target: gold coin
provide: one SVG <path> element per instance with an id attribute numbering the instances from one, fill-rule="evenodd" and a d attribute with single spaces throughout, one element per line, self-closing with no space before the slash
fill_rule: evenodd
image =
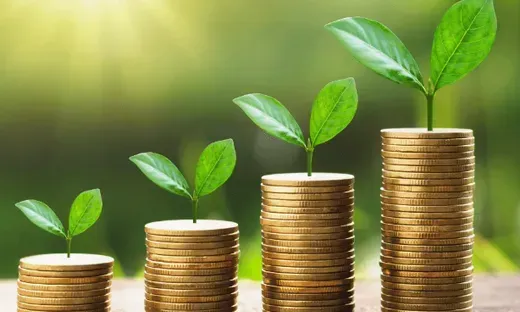
<path id="1" fill-rule="evenodd" d="M 343 258 L 350 258 L 354 256 L 354 251 L 352 250 L 344 252 L 332 253 L 321 253 L 307 254 L 285 253 L 270 252 L 268 251 L 262 250 L 262 256 L 272 259 L 289 260 L 303 261 L 318 260 L 338 259 Z"/>
<path id="2" fill-rule="evenodd" d="M 145 271 L 144 275 L 145 279 L 151 281 L 169 283 L 207 283 L 218 282 L 222 281 L 229 280 L 236 278 L 237 273 L 234 271 L 223 274 L 203 276 L 181 276 L 165 275 L 153 274 Z"/>
<path id="3" fill-rule="evenodd" d="M 284 280 L 295 281 L 306 281 L 310 282 L 317 281 L 331 281 L 347 279 L 353 283 L 353 279 L 354 272 L 352 271 L 343 272 L 325 273 L 318 274 L 318 273 L 305 274 L 301 274 L 282 273 L 266 271 L 265 269 L 262 269 L 262 274 L 264 279 Z"/>
<path id="4" fill-rule="evenodd" d="M 427 152 L 423 153 L 419 152 L 397 152 L 391 151 L 381 150 L 381 156 L 387 158 L 410 159 L 455 159 L 473 157 L 474 155 L 474 151 L 460 152 L 455 153 L 451 152 Z"/>
<path id="5" fill-rule="evenodd" d="M 440 239 L 462 238 L 466 238 L 474 234 L 473 229 L 461 231 L 443 232 L 412 232 L 389 230 L 383 230 L 381 231 L 385 241 L 392 243 L 403 243 L 402 238 L 407 239 L 435 239 L 442 240 Z"/>
<path id="6" fill-rule="evenodd" d="M 37 277 L 59 277 L 63 278 L 74 277 L 91 277 L 108 274 L 112 272 L 112 268 L 100 269 L 95 270 L 79 271 L 50 271 L 32 270 L 19 267 L 18 270 L 20 275 L 32 276 Z"/>
<path id="7" fill-rule="evenodd" d="M 191 243 L 178 243 L 162 242 L 158 242 L 146 239 L 146 245 L 149 247 L 167 249 L 172 249 L 177 250 L 177 249 L 189 251 L 196 250 L 200 250 L 202 249 L 207 250 L 222 249 L 227 248 L 238 247 L 239 242 L 238 239 L 234 240 L 218 242 L 213 242 L 205 243 L 207 242 Z"/>
<path id="8" fill-rule="evenodd" d="M 383 281 L 381 283 L 383 287 L 391 289 L 399 290 L 416 291 L 445 291 L 460 290 L 465 289 L 472 288 L 472 282 L 459 283 L 455 284 L 428 284 L 426 285 L 408 284 L 391 283 Z"/>
<path id="9" fill-rule="evenodd" d="M 383 307 L 395 309 L 400 309 L 418 311 L 436 311 L 449 310 L 451 311 L 459 309 L 471 308 L 473 304 L 472 300 L 463 302 L 453 303 L 431 304 L 416 304 L 393 302 L 389 302 L 382 300 L 381 302 Z"/>
<path id="10" fill-rule="evenodd" d="M 333 226 L 303 227 L 298 227 L 276 226 L 272 226 L 263 224 L 261 229 L 265 232 L 277 233 L 288 234 L 326 234 L 331 233 L 350 232 L 353 227 L 353 223 L 343 225 Z"/>
<path id="11" fill-rule="evenodd" d="M 17 298 L 18 302 L 30 304 L 45 305 L 80 305 L 95 304 L 104 303 L 110 300 L 110 294 L 107 294 L 99 296 L 92 297 L 72 298 L 60 298 L 30 297 L 18 294 Z"/>
<path id="12" fill-rule="evenodd" d="M 389 204 L 406 205 L 427 206 L 431 206 L 454 205 L 458 205 L 472 203 L 473 201 L 473 196 L 445 199 L 416 199 L 406 198 L 392 197 L 388 197 L 381 195 L 381 202 Z"/>
<path id="13" fill-rule="evenodd" d="M 471 288 L 463 289 L 459 290 L 445 291 L 434 291 L 430 292 L 422 291 L 411 291 L 390 289 L 383 287 L 381 289 L 383 294 L 396 297 L 411 297 L 434 298 L 449 298 L 462 296 L 469 295 L 473 293 L 473 289 Z"/>
<path id="14" fill-rule="evenodd" d="M 353 298 L 346 297 L 334 299 L 310 300 L 290 300 L 282 299 L 284 300 L 268 298 L 263 295 L 262 300 L 263 303 L 275 306 L 290 307 L 325 307 L 341 305 L 353 302 Z"/>
<path id="15" fill-rule="evenodd" d="M 323 240 L 332 240 L 349 238 L 354 239 L 354 230 L 352 227 L 350 230 L 346 230 L 342 232 L 333 233 L 317 234 L 292 234 L 274 233 L 263 231 L 261 231 L 262 237 L 268 239 L 272 239 L 292 241 L 303 241 L 316 240 L 314 241 Z"/>
<path id="16" fill-rule="evenodd" d="M 318 301 L 345 298 L 351 298 L 355 295 L 353 290 L 347 291 L 327 293 L 312 294 L 304 293 L 276 292 L 272 291 L 262 290 L 262 297 L 267 298 L 281 300 L 314 300 Z"/>
<path id="17" fill-rule="evenodd" d="M 220 302 L 225 301 L 236 300 L 238 294 L 238 290 L 233 293 L 224 294 L 220 295 L 210 296 L 207 295 L 188 297 L 172 296 L 168 296 L 160 295 L 145 293 L 145 299 L 151 301 L 169 303 L 201 303 Z"/>
<path id="18" fill-rule="evenodd" d="M 315 220 L 284 220 L 268 219 L 261 217 L 260 222 L 261 225 L 281 227 L 326 227 L 339 226 L 347 224 L 352 223 L 352 218 L 333 219 Z"/>
<path id="19" fill-rule="evenodd" d="M 216 289 L 233 287 L 237 285 L 237 278 L 229 280 L 218 281 L 212 282 L 181 282 L 177 283 L 173 282 L 162 282 L 149 280 L 145 278 L 145 285 L 148 287 L 161 289 L 176 290 L 199 290 Z"/>
<path id="20" fill-rule="evenodd" d="M 112 273 L 103 275 L 90 277 L 84 277 L 72 278 L 74 277 L 66 278 L 39 277 L 20 275 L 19 280 L 23 282 L 37 284 L 44 284 L 51 285 L 64 284 L 68 285 L 73 284 L 83 284 L 96 283 L 108 281 L 112 279 L 113 275 Z"/>
<path id="21" fill-rule="evenodd" d="M 399 244 L 403 240 L 399 240 L 393 239 L 398 243 L 388 243 L 383 240 L 381 243 L 383 248 L 391 250 L 407 252 L 452 252 L 471 251 L 473 247 L 473 242 L 474 237 L 465 239 L 472 242 L 449 245 L 427 245 Z M 417 243 L 427 243 L 422 240 Z M 411 240 L 406 240 L 403 242 L 407 243 Z M 413 243 L 416 240 L 412 240 Z M 429 243 L 429 239 L 427 242 Z"/>
<path id="22" fill-rule="evenodd" d="M 466 231 L 472 235 L 461 236 L 456 238 L 431 238 L 427 237 L 423 238 L 414 238 L 410 239 L 404 238 L 383 236 L 383 241 L 389 243 L 393 244 L 406 245 L 414 245 L 415 247 L 419 247 L 424 246 L 426 250 L 428 247 L 435 248 L 435 247 L 450 248 L 450 246 L 445 245 L 459 245 L 459 247 L 467 247 L 474 242 L 474 234 L 471 233 L 471 231 Z M 450 233 L 430 233 L 433 234 L 442 235 Z M 461 246 L 465 244 L 469 244 L 465 246 Z M 457 246 L 451 246 L 452 248 Z"/>
<path id="23" fill-rule="evenodd" d="M 159 242 L 180 243 L 199 243 L 202 239 L 206 243 L 218 242 L 231 241 L 238 240 L 239 236 L 239 231 L 233 233 L 224 235 L 208 236 L 201 238 L 201 236 L 174 236 L 162 235 L 146 234 L 146 238 L 151 241 Z"/>
<path id="24" fill-rule="evenodd" d="M 461 251 L 449 252 L 411 252 L 395 250 L 385 249 L 383 246 L 381 249 L 381 253 L 386 256 L 390 257 L 403 258 L 416 258 L 423 259 L 456 258 L 472 256 L 473 253 L 471 249 Z"/>
<path id="25" fill-rule="evenodd" d="M 144 311 L 147 312 L 170 311 L 169 312 L 173 311 L 176 312 L 176 310 L 166 310 L 158 309 L 153 307 L 145 306 Z M 235 305 L 229 308 L 225 308 L 224 311 L 229 312 L 239 311 L 238 310 L 238 304 Z M 224 310 L 222 309 L 206 309 L 202 311 L 205 312 L 221 312 Z"/>
<path id="26" fill-rule="evenodd" d="M 191 220 L 169 220 L 167 221 L 161 221 L 149 223 L 145 225 L 145 232 L 148 234 L 157 235 L 180 236 L 204 236 L 202 237 L 211 236 L 228 235 L 238 231 L 238 224 L 234 222 L 218 220 L 198 220 L 196 224 Z"/>
<path id="27" fill-rule="evenodd" d="M 303 208 L 324 207 L 332 207 L 350 205 L 354 203 L 354 198 L 353 197 L 349 198 L 330 200 L 290 200 L 270 199 L 262 198 L 262 204 L 270 206 L 277 206 L 292 207 L 296 208 L 299 207 Z"/>
<path id="28" fill-rule="evenodd" d="M 403 152 L 426 153 L 458 153 L 465 152 L 474 151 L 475 145 L 473 144 L 453 146 L 430 146 L 424 145 L 426 146 L 406 145 L 396 145 L 382 144 L 382 148 L 384 151 L 399 152 Z"/>
<path id="29" fill-rule="evenodd" d="M 147 252 L 151 254 L 170 256 L 184 256 L 188 257 L 209 256 L 228 255 L 233 254 L 239 251 L 239 247 L 237 246 L 224 248 L 212 249 L 183 250 L 181 249 L 172 249 L 158 248 L 150 247 L 147 243 Z"/>
<path id="30" fill-rule="evenodd" d="M 422 166 L 400 165 L 396 165 L 383 163 L 383 170 L 388 171 L 411 172 L 437 173 L 456 172 L 462 172 L 476 169 L 474 164 L 465 165 L 447 166 Z"/>
<path id="31" fill-rule="evenodd" d="M 405 225 L 387 224 L 381 221 L 381 226 L 382 230 L 386 231 L 409 232 L 436 232 L 430 234 L 436 235 L 440 232 L 444 235 L 448 232 L 462 232 L 474 229 L 472 223 L 461 224 L 455 225 L 444 225 L 440 226 L 434 225 L 435 226 L 415 225 Z M 455 236 L 458 237 L 465 237 L 463 236 Z"/>
<path id="32" fill-rule="evenodd" d="M 17 285 L 18 285 L 18 289 L 22 289 L 32 291 L 39 291 L 60 292 L 64 291 L 65 292 L 77 293 L 82 292 L 109 288 L 111 285 L 111 280 L 96 283 L 78 284 L 45 284 L 29 283 L 18 280 Z"/>
<path id="33" fill-rule="evenodd" d="M 457 205 L 441 206 L 435 206 L 413 205 L 408 205 L 390 204 L 381 202 L 382 209 L 392 211 L 406 212 L 415 213 L 435 213 L 439 214 L 442 213 L 446 213 L 446 215 L 450 215 L 453 213 L 460 213 L 458 212 L 467 213 L 473 213 L 473 203 L 461 204 Z"/>
<path id="34" fill-rule="evenodd" d="M 383 157 L 383 163 L 389 165 L 394 165 L 417 166 L 451 166 L 470 165 L 475 164 L 475 156 L 470 157 L 450 159 L 413 159 L 391 158 Z"/>
<path id="35" fill-rule="evenodd" d="M 353 248 L 352 244 L 345 246 L 321 247 L 291 247 L 277 246 L 267 245 L 262 242 L 262 250 L 274 253 L 299 254 L 311 254 L 334 253 L 338 253 L 346 251 Z"/>
<path id="36" fill-rule="evenodd" d="M 438 298 L 432 297 L 434 298 L 428 297 L 409 297 L 393 296 L 382 294 L 381 297 L 384 301 L 398 302 L 416 304 L 438 304 L 451 303 L 462 302 L 470 300 L 473 298 L 472 294 L 454 297 L 442 297 Z"/>
<path id="37" fill-rule="evenodd" d="M 145 286 L 145 290 L 147 294 L 175 297 L 189 297 L 213 298 L 217 296 L 230 294 L 234 293 L 238 291 L 238 284 L 233 286 L 210 289 L 181 290 L 173 289 L 166 289 L 156 288 Z"/>
<path id="38" fill-rule="evenodd" d="M 299 269 L 314 268 L 326 270 L 330 267 L 354 267 L 354 257 L 344 258 L 331 259 L 319 260 L 294 260 L 274 259 L 268 258 L 264 256 L 262 259 L 262 263 L 269 266 L 273 267 L 277 267 L 282 269 L 288 267 Z"/>
<path id="39" fill-rule="evenodd" d="M 267 245 L 274 246 L 299 248 L 302 247 L 306 248 L 313 247 L 311 248 L 319 247 L 317 248 L 326 247 L 346 247 L 353 246 L 354 242 L 354 237 L 350 237 L 352 238 L 344 239 L 331 240 L 299 241 L 295 240 L 291 241 L 271 239 L 265 238 L 262 239 L 262 243 Z"/>
<path id="40" fill-rule="evenodd" d="M 220 311 L 234 307 L 237 303 L 236 299 L 226 301 L 216 302 L 192 303 L 183 303 L 161 302 L 145 299 L 145 306 L 152 308 L 164 310 L 168 310 L 181 311 L 185 310 L 190 311 L 198 311 L 210 309 L 220 309 Z"/>
<path id="41" fill-rule="evenodd" d="M 263 219 L 282 220 L 323 220 L 338 219 L 353 218 L 353 210 L 339 213 L 310 214 L 303 214 L 281 213 L 273 213 L 269 212 L 261 211 L 261 216 Z"/>
<path id="42" fill-rule="evenodd" d="M 382 137 L 382 144 L 399 145 L 408 145 L 423 146 L 427 145 L 436 146 L 447 146 L 466 145 L 475 143 L 474 137 L 458 138 L 454 138 L 434 139 L 430 138 L 426 139 L 414 139 L 392 138 Z"/>
<path id="43" fill-rule="evenodd" d="M 224 268 L 214 269 L 198 269 L 190 270 L 182 269 L 178 270 L 170 269 L 163 269 L 150 267 L 145 264 L 145 272 L 152 274 L 158 275 L 181 276 L 196 276 L 219 275 L 223 275 L 235 273 L 235 275 L 237 271 L 237 267 Z"/>
<path id="44" fill-rule="evenodd" d="M 276 293 L 287 294 L 313 294 L 318 295 L 334 293 L 353 293 L 353 288 L 348 285 L 333 286 L 323 287 L 315 286 L 317 287 L 310 287 L 306 286 L 302 287 L 278 286 L 274 285 L 270 285 L 262 283 L 261 285 L 262 291 L 272 292 Z"/>
<path id="45" fill-rule="evenodd" d="M 354 209 L 354 204 L 338 206 L 334 207 L 306 207 L 308 208 L 300 207 L 289 207 L 271 206 L 262 204 L 262 211 L 268 213 L 292 214 L 297 215 L 322 214 L 345 213 L 353 213 Z"/>
<path id="46" fill-rule="evenodd" d="M 350 265 L 346 265 L 325 267 L 287 267 L 283 266 L 271 265 L 264 263 L 262 267 L 264 270 L 276 273 L 302 274 L 319 274 L 326 273 L 347 272 L 351 272 L 354 268 L 354 262 Z"/>
<path id="47" fill-rule="evenodd" d="M 272 285 L 280 286 L 297 287 L 320 287 L 341 286 L 341 285 L 349 287 L 349 288 L 353 288 L 354 284 L 354 278 L 350 277 L 341 279 L 340 280 L 338 276 L 335 280 L 298 280 L 280 279 L 280 277 L 268 278 L 264 276 L 263 281 L 265 284 Z"/>
<path id="48" fill-rule="evenodd" d="M 474 268 L 472 267 L 463 269 L 450 271 L 430 272 L 421 272 L 405 271 L 386 269 L 382 270 L 383 274 L 390 276 L 406 278 L 450 278 L 466 276 L 472 276 Z"/>
<path id="49" fill-rule="evenodd" d="M 452 271 L 466 269 L 472 267 L 472 262 L 460 264 L 444 265 L 411 265 L 397 264 L 380 262 L 380 266 L 384 269 L 395 270 L 407 271 L 420 272 L 433 272 Z"/>
<path id="50" fill-rule="evenodd" d="M 27 297 L 31 297 L 36 298 L 34 297 L 47 298 L 78 298 L 95 297 L 110 294 L 112 288 L 108 287 L 103 289 L 90 290 L 70 291 L 53 291 L 33 290 L 29 290 L 18 287 L 18 294 Z"/>
<path id="51" fill-rule="evenodd" d="M 392 223 L 390 220 L 397 218 L 401 220 L 400 222 L 409 222 L 407 221 L 402 221 L 403 220 L 422 220 L 419 222 L 430 222 L 425 220 L 432 220 L 431 222 L 438 222 L 443 223 L 444 221 L 449 222 L 453 221 L 454 222 L 463 222 L 467 220 L 473 220 L 474 215 L 473 210 L 461 211 L 447 213 L 445 212 L 435 213 L 437 212 L 430 213 L 412 212 L 390 211 L 392 210 L 383 209 L 382 214 L 388 222 L 386 223 Z"/>
<path id="52" fill-rule="evenodd" d="M 171 263 L 155 261 L 146 258 L 146 266 L 152 268 L 170 270 L 200 270 L 198 269 L 209 270 L 216 269 L 233 268 L 238 265 L 238 257 L 237 259 L 228 261 L 215 262 L 197 263 Z"/>
<path id="53" fill-rule="evenodd" d="M 21 302 L 19 300 L 18 305 L 18 309 L 24 309 L 32 311 L 61 311 L 59 312 L 68 311 L 82 311 L 86 310 L 90 311 L 92 310 L 108 308 L 110 305 L 110 301 L 105 302 L 101 303 L 86 304 L 80 305 L 81 304 L 75 305 L 51 305 L 33 304 Z"/>
<path id="54" fill-rule="evenodd" d="M 381 255 L 380 257 L 381 261 L 387 264 L 392 264 L 415 265 L 452 265 L 465 264 L 472 263 L 472 255 L 464 257 L 452 258 L 400 258 L 389 256 Z"/>
<path id="55" fill-rule="evenodd" d="M 409 226 L 407 225 L 418 226 L 440 226 L 459 225 L 472 224 L 473 220 L 473 216 L 463 218 L 453 219 L 420 219 L 398 218 L 393 218 L 382 215 L 381 218 L 382 222 L 388 224 L 402 225 Z"/>
<path id="56" fill-rule="evenodd" d="M 381 137 L 384 138 L 411 139 L 447 139 L 464 138 L 473 137 L 473 131 L 470 129 L 444 128 L 436 128 L 432 131 L 430 131 L 425 128 L 394 128 L 390 129 L 381 129 Z"/>
<path id="57" fill-rule="evenodd" d="M 425 192 L 411 192 L 395 191 L 387 190 L 381 187 L 381 196 L 400 198 L 423 199 L 439 199 L 462 198 L 469 197 L 473 196 L 473 191 L 459 192 L 451 192 L 437 193 L 429 192 L 431 193 Z"/>
<path id="58" fill-rule="evenodd" d="M 69 259 L 66 254 L 45 254 L 35 256 L 25 257 L 20 260 L 20 267 L 25 269 L 43 271 L 83 271 L 105 269 L 113 268 L 114 259 L 110 257 L 98 255 L 86 254 L 72 254 Z"/>
<path id="59" fill-rule="evenodd" d="M 305 173 L 288 173 L 284 174 L 275 174 L 262 176 L 262 184 L 272 186 L 301 187 L 322 187 L 339 186 L 352 185 L 354 182 L 354 176 L 349 174 L 327 173 L 313 173 L 310 177 Z"/>
<path id="60" fill-rule="evenodd" d="M 409 310 L 393 309 L 391 308 L 381 307 L 381 312 L 409 312 Z M 469 307 L 469 308 L 460 309 L 448 310 L 451 312 L 471 312 L 473 311 L 473 307 Z"/>
<path id="61" fill-rule="evenodd" d="M 382 180 L 384 184 L 410 185 L 417 186 L 459 186 L 474 183 L 474 177 L 446 179 L 442 178 L 436 179 L 413 179 L 395 178 L 391 178 L 383 176 Z"/>
<path id="62" fill-rule="evenodd" d="M 236 252 L 231 254 L 227 254 L 211 256 L 169 256 L 152 253 L 149 250 L 147 254 L 148 259 L 154 261 L 170 263 L 196 263 L 219 262 L 223 262 L 234 261 L 238 260 L 239 252 Z"/>
<path id="63" fill-rule="evenodd" d="M 306 194 L 282 193 L 278 193 L 262 192 L 262 198 L 267 199 L 292 200 L 306 201 L 323 200 L 336 200 L 352 198 L 354 195 L 354 190 L 344 192 L 336 193 L 328 193 Z"/>
<path id="64" fill-rule="evenodd" d="M 382 169 L 382 176 L 386 178 L 391 178 L 414 179 L 418 180 L 439 179 L 457 179 L 472 178 L 476 175 L 474 170 L 458 172 L 446 172 L 442 173 L 424 172 L 409 172 L 393 171 L 389 171 Z M 432 186 L 431 188 L 438 189 L 449 189 L 449 187 L 441 186 L 440 185 L 435 187 Z M 458 187 L 453 185 L 450 187 Z"/>
<path id="65" fill-rule="evenodd" d="M 334 186 L 324 187 L 295 187 L 277 186 L 273 186 L 261 184 L 261 188 L 262 192 L 279 193 L 309 194 L 328 193 L 333 193 L 344 192 L 349 191 L 353 189 L 353 184 L 347 185 Z"/>
<path id="66" fill-rule="evenodd" d="M 87 311 L 91 312 L 109 312 L 111 311 L 111 307 L 109 304 L 108 306 L 101 308 L 93 309 Z M 16 311 L 19 312 L 35 312 L 35 311 L 22 308 L 18 307 Z M 60 311 L 62 311 L 61 309 Z"/>
<path id="67" fill-rule="evenodd" d="M 434 284 L 456 284 L 461 283 L 472 282 L 473 278 L 472 275 L 462 276 L 458 277 L 438 278 L 418 278 L 398 277 L 381 274 L 381 280 L 386 282 L 404 284 L 417 284 L 421 285 Z"/>
<path id="68" fill-rule="evenodd" d="M 263 303 L 263 311 L 266 312 L 319 312 L 347 312 L 354 311 L 354 303 L 350 303 L 337 306 L 317 307 L 301 307 L 279 306 Z"/>

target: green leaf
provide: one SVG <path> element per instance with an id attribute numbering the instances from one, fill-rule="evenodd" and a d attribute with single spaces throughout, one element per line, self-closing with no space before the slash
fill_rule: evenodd
<path id="1" fill-rule="evenodd" d="M 497 26 L 497 21 L 492 0 L 464 0 L 455 4 L 447 11 L 435 32 L 431 58 L 431 78 L 434 92 L 442 87 L 450 84 L 462 78 L 477 67 L 487 56 L 491 50 L 494 41 L 496 36 Z"/>
<path id="2" fill-rule="evenodd" d="M 198 198 L 211 193 L 227 181 L 233 172 L 236 162 L 236 154 L 233 140 L 231 139 L 224 140 L 215 142 L 207 146 L 202 153 L 196 166 L 195 187 L 194 197 Z"/>
<path id="3" fill-rule="evenodd" d="M 358 97 L 354 78 L 346 78 L 348 79 L 339 80 L 328 83 L 319 93 L 313 104 L 310 122 L 310 135 L 312 146 L 316 146 L 330 140 L 346 128 L 353 118 L 357 109 Z"/>
<path id="4" fill-rule="evenodd" d="M 15 204 L 15 206 L 21 210 L 29 220 L 37 226 L 46 231 L 55 235 L 60 236 L 66 238 L 66 235 L 64 227 L 62 223 L 53 210 L 49 206 L 44 203 L 40 201 L 34 200 L 26 200 Z"/>
<path id="5" fill-rule="evenodd" d="M 130 159 L 152 182 L 164 189 L 174 194 L 180 195 L 188 198 L 192 198 L 188 190 L 189 188 L 187 181 L 179 170 L 169 159 L 162 155 L 155 153 L 149 152 L 147 153 L 143 153 L 132 156 Z"/>
<path id="6" fill-rule="evenodd" d="M 234 99 L 233 102 L 239 106 L 253 122 L 263 130 L 269 134 L 290 143 L 304 147 L 306 146 L 302 131 L 295 119 L 291 114 L 279 101 L 272 97 L 263 94 L 256 93 L 245 95 Z"/>
<path id="7" fill-rule="evenodd" d="M 71 208 L 69 218 L 69 228 L 68 233 L 70 238 L 78 235 L 82 233 L 92 226 L 98 219 L 102 210 L 102 201 L 101 194 L 99 189 L 92 189 L 94 190 L 85 191 L 78 195 L 78 196 L 74 201 Z"/>
<path id="8" fill-rule="evenodd" d="M 388 28 L 382 24 L 376 21 L 360 17 L 349 17 L 329 23 L 325 27 L 337 37 L 354 57 L 359 62 L 384 77 L 400 84 L 405 84 L 418 89 L 426 93 L 423 83 L 423 79 L 417 63 L 409 51 L 397 36 Z"/>

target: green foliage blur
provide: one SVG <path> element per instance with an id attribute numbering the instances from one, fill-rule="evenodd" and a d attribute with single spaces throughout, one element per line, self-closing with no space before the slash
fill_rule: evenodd
<path id="1" fill-rule="evenodd" d="M 235 140 L 238 160 L 234 175 L 221 189 L 200 201 L 199 217 L 235 220 L 240 226 L 242 251 L 240 277 L 260 279 L 260 176 L 269 173 L 305 171 L 305 154 L 301 149 L 270 137 L 254 126 L 230 100 L 245 93 L 258 92 L 272 95 L 284 103 L 302 125 L 306 124 L 315 95 L 326 82 L 351 76 L 356 78 L 359 95 L 359 109 L 351 125 L 332 142 L 323 145 L 314 160 L 314 171 L 350 172 L 356 176 L 356 268 L 358 277 L 378 277 L 380 211 L 379 198 L 381 161 L 379 132 L 380 128 L 426 126 L 426 107 L 422 94 L 385 80 L 356 62 L 323 26 L 328 22 L 347 16 L 363 16 L 383 22 L 400 37 L 427 73 L 434 31 L 443 14 L 456 1 L 440 0 L 418 1 L 388 0 L 307 0 L 217 1 L 195 0 L 0 0 L 0 278 L 16 278 L 19 257 L 67 250 L 63 241 L 32 226 L 13 204 L 29 197 L 47 202 L 64 219 L 71 201 L 81 190 L 99 187 L 103 193 L 104 210 L 100 220 L 89 232 L 75 239 L 74 251 L 114 255 L 119 276 L 140 276 L 145 259 L 144 224 L 152 221 L 192 217 L 189 201 L 172 195 L 147 181 L 127 158 L 140 152 L 155 151 L 173 159 L 193 187 L 195 167 L 200 152 L 210 142 L 230 137 Z M 436 95 L 435 126 L 474 128 L 477 148 L 477 186 L 475 202 L 475 225 L 477 233 L 474 261 L 477 271 L 518 271 L 520 262 L 520 126 L 518 122 L 520 90 L 520 2 L 515 0 L 495 0 L 499 28 L 494 48 L 482 66 L 455 85 L 444 88 Z"/>

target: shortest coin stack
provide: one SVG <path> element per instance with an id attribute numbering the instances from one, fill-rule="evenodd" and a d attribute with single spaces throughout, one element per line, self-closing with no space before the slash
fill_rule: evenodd
<path id="1" fill-rule="evenodd" d="M 110 297 L 113 263 L 113 259 L 105 256 L 84 254 L 72 254 L 69 259 L 66 254 L 48 254 L 28 257 L 20 260 L 18 287 L 18 312 L 43 311 L 94 311 L 98 312 L 110 311 Z"/>
<path id="2" fill-rule="evenodd" d="M 239 254 L 239 234 L 238 225 L 233 222 L 214 220 L 200 220 L 195 223 L 190 220 L 174 220 L 149 223 L 145 226 L 147 255 L 145 270 L 145 311 L 203 311 L 207 312 L 216 311 L 224 312 L 237 310 L 238 282 L 237 277 Z"/>
<path id="3" fill-rule="evenodd" d="M 345 312 L 354 310 L 354 242 L 353 221 L 354 199 L 354 176 L 346 174 L 315 173 L 309 178 L 306 173 L 266 175 L 262 179 L 262 210 L 261 214 L 263 279 L 262 288 L 263 311 L 283 312 L 288 311 L 338 311 Z"/>

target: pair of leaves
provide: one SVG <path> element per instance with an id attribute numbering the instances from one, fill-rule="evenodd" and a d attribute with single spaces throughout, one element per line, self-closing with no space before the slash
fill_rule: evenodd
<path id="1" fill-rule="evenodd" d="M 435 33 L 431 59 L 431 75 L 432 89 L 428 91 L 433 94 L 442 87 L 453 83 L 462 78 L 477 67 L 489 54 L 496 35 L 497 23 L 495 12 L 492 0 L 462 0 L 451 7 L 444 16 Z M 339 20 L 331 23 L 326 26 L 345 46 L 358 61 L 375 72 L 397 83 L 411 86 L 427 93 L 419 68 L 414 58 L 398 37 L 387 28 L 379 22 L 359 17 L 352 17 Z"/>
<path id="2" fill-rule="evenodd" d="M 236 163 L 236 154 L 233 139 L 228 139 L 212 143 L 205 148 L 200 157 L 196 167 L 195 184 L 195 189 L 193 195 L 190 194 L 188 184 L 185 178 L 180 171 L 169 159 L 162 155 L 150 152 L 135 155 L 129 158 L 150 180 L 162 188 L 172 193 L 192 199 L 200 198 L 213 192 L 230 178 Z"/>
<path id="3" fill-rule="evenodd" d="M 248 94 L 234 99 L 233 102 L 238 105 L 253 122 L 262 129 L 269 134 L 290 143 L 307 148 L 313 148 L 330 140 L 346 128 L 353 118 L 357 109 L 358 98 L 354 78 L 349 78 L 330 82 L 320 91 L 313 104 L 310 121 L 310 140 L 311 146 L 306 145 L 302 130 L 294 118 L 290 113 L 279 101 L 272 97 L 258 93 Z"/>
<path id="4" fill-rule="evenodd" d="M 64 226 L 53 210 L 46 203 L 36 200 L 26 200 L 15 204 L 26 216 L 34 224 L 46 231 L 55 235 L 68 239 L 78 235 L 84 232 L 94 224 L 98 219 L 102 211 L 102 200 L 99 188 L 82 192 L 74 201 L 71 207 L 69 218 L 69 228 L 66 233 Z"/>

